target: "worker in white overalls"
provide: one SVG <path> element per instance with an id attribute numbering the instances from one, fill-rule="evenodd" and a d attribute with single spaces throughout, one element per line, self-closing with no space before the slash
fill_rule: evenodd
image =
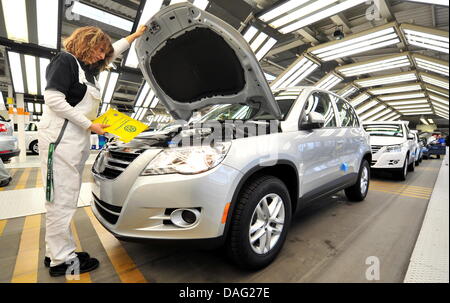
<path id="1" fill-rule="evenodd" d="M 100 92 L 97 81 L 98 74 L 120 54 L 130 47 L 131 43 L 145 32 L 146 27 L 142 26 L 134 33 L 118 41 L 112 45 L 110 37 L 97 27 L 90 26 L 77 29 L 64 42 L 65 51 L 61 52 L 54 57 L 49 64 L 46 71 L 46 77 L 47 83 L 44 95 L 45 104 L 42 118 L 39 124 L 38 139 L 39 140 L 41 169 L 46 191 L 46 256 L 44 262 L 48 268 L 51 276 L 58 276 L 65 275 L 73 269 L 77 273 L 83 273 L 96 269 L 99 265 L 99 261 L 85 252 L 75 252 L 76 246 L 71 231 L 70 224 L 77 207 L 84 166 L 89 155 L 91 131 L 97 134 L 103 135 L 106 125 L 91 123 L 96 118 L 100 102 Z"/>

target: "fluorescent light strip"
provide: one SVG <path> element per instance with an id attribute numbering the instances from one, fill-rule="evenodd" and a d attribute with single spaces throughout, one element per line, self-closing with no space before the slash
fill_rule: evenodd
<path id="1" fill-rule="evenodd" d="M 444 92 L 439 90 L 434 89 L 428 86 L 426 86 L 426 90 L 440 95 L 444 96 L 448 98 L 449 96 L 448 92 Z"/>
<path id="2" fill-rule="evenodd" d="M 352 85 L 350 85 L 346 87 L 338 93 L 341 97 L 345 98 L 351 95 L 357 91 L 358 89 Z"/>
<path id="3" fill-rule="evenodd" d="M 409 60 L 405 60 L 403 61 L 393 62 L 390 64 L 380 64 L 375 66 L 371 68 L 366 68 L 356 69 L 348 72 L 338 71 L 341 73 L 346 77 L 348 77 L 360 75 L 365 74 L 382 71 L 392 69 L 403 67 L 410 66 L 410 64 Z"/>
<path id="4" fill-rule="evenodd" d="M 150 106 L 150 110 L 151 109 L 155 108 L 158 104 L 159 102 L 159 100 L 156 96 Z"/>
<path id="5" fill-rule="evenodd" d="M 435 85 L 439 87 L 444 88 L 448 90 L 449 89 L 449 85 L 448 80 L 446 81 L 439 80 L 425 75 L 421 74 L 421 77 L 424 82 Z"/>
<path id="6" fill-rule="evenodd" d="M 314 85 L 318 88 L 321 88 L 327 90 L 333 87 L 339 83 L 343 81 L 343 79 L 339 77 L 338 77 L 332 73 L 330 73 L 324 77 L 317 83 Z"/>
<path id="7" fill-rule="evenodd" d="M 25 0 L 2 0 L 1 2 L 2 6 L 5 25 L 8 39 L 24 42 L 29 42 L 28 34 L 27 21 L 27 14 Z"/>
<path id="8" fill-rule="evenodd" d="M 423 118 L 420 119 L 420 120 L 423 124 L 428 125 L 430 124 L 427 122 L 428 121 Z"/>
<path id="9" fill-rule="evenodd" d="M 362 103 L 363 102 L 370 98 L 370 97 L 371 96 L 366 93 L 362 93 L 353 99 L 349 101 L 352 106 L 355 107 Z"/>
<path id="10" fill-rule="evenodd" d="M 251 26 L 247 29 L 247 30 L 245 34 L 243 36 L 246 41 L 249 42 L 253 39 L 258 32 L 258 31 L 255 27 Z"/>
<path id="11" fill-rule="evenodd" d="M 394 121 L 401 117 L 401 115 L 397 115 L 393 116 L 393 117 L 388 119 L 388 121 Z"/>
<path id="12" fill-rule="evenodd" d="M 57 49 L 58 29 L 58 14 L 59 0 L 36 0 L 37 27 L 38 37 L 38 44 L 41 46 Z"/>
<path id="13" fill-rule="evenodd" d="M 379 85 L 402 82 L 413 81 L 417 80 L 417 77 L 415 73 L 409 73 L 411 74 L 396 75 L 383 77 L 374 79 L 370 78 L 362 80 L 356 80 L 355 83 L 360 86 L 365 87 L 375 86 Z"/>
<path id="14" fill-rule="evenodd" d="M 387 59 L 372 62 L 368 63 L 356 63 L 354 66 L 348 67 L 343 66 L 338 68 L 339 72 L 341 73 L 345 73 L 362 70 L 362 71 L 366 70 L 370 70 L 380 65 L 392 64 L 396 64 L 398 62 L 410 61 L 406 55 L 404 56 L 403 56 Z"/>
<path id="15" fill-rule="evenodd" d="M 137 107 L 141 107 L 150 89 L 150 88 L 147 82 L 145 82 L 143 87 L 139 94 L 137 99 L 135 103 L 136 108 Z"/>
<path id="16" fill-rule="evenodd" d="M 408 99 L 425 97 L 425 94 L 422 92 L 419 93 L 409 94 L 387 95 L 383 95 L 378 98 L 383 101 L 400 100 Z"/>
<path id="17" fill-rule="evenodd" d="M 432 124 L 434 124 L 434 121 L 432 119 L 428 119 L 428 122 Z"/>
<path id="18" fill-rule="evenodd" d="M 138 120 L 142 120 L 145 116 L 148 110 L 149 109 L 142 109 L 144 110 L 140 113 L 142 114 L 140 115 Z"/>
<path id="19" fill-rule="evenodd" d="M 164 0 L 152 0 L 150 1 L 146 1 L 143 11 L 138 23 L 138 27 L 144 24 L 151 19 L 151 17 L 159 11 L 162 5 Z M 137 55 L 135 49 L 135 41 L 134 41 L 131 46 L 128 53 L 125 64 L 125 66 L 136 68 L 138 67 L 138 60 Z"/>
<path id="20" fill-rule="evenodd" d="M 448 104 L 447 106 L 436 102 L 432 102 L 432 105 L 435 107 L 437 107 L 443 110 L 444 110 L 448 111 L 449 109 Z"/>
<path id="21" fill-rule="evenodd" d="M 109 25 L 118 28 L 122 29 L 128 32 L 132 31 L 133 22 L 120 17 L 114 15 L 107 12 L 88 5 L 82 3 L 77 1 L 75 1 L 72 8 L 72 13 L 78 14 L 83 16 Z"/>
<path id="22" fill-rule="evenodd" d="M 389 118 L 393 118 L 392 117 L 397 115 L 397 113 L 395 112 L 390 113 L 392 114 L 388 114 L 380 118 L 379 120 L 382 121 L 388 120 Z"/>
<path id="23" fill-rule="evenodd" d="M 393 111 L 389 108 L 387 108 L 385 109 L 379 113 L 373 116 L 372 116 L 368 118 L 372 121 L 376 121 L 379 118 L 388 114 L 389 113 L 390 113 Z"/>
<path id="24" fill-rule="evenodd" d="M 373 116 L 374 114 L 378 113 L 386 108 L 386 106 L 381 104 L 380 105 L 369 111 L 359 116 L 362 120 L 366 120 L 369 117 Z"/>
<path id="25" fill-rule="evenodd" d="M 112 99 L 115 89 L 119 75 L 119 73 L 113 72 L 111 72 L 110 75 L 108 83 L 107 83 L 105 95 L 103 99 L 103 102 L 106 103 L 110 103 Z"/>
<path id="26" fill-rule="evenodd" d="M 440 102 L 448 105 L 449 104 L 449 100 L 448 99 L 444 99 L 438 96 L 431 94 L 429 94 L 429 96 L 432 100 Z"/>
<path id="27" fill-rule="evenodd" d="M 272 20 L 300 6 L 309 1 L 310 0 L 291 0 L 284 4 L 276 7 L 263 14 L 263 15 L 258 18 L 262 20 L 262 21 L 267 22 Z"/>
<path id="28" fill-rule="evenodd" d="M 378 104 L 379 102 L 375 100 L 373 100 L 368 103 L 356 109 L 357 114 L 359 115 L 367 110 L 372 107 Z"/>
<path id="29" fill-rule="evenodd" d="M 14 89 L 16 93 L 25 93 L 24 88 L 23 75 L 20 57 L 20 54 L 13 52 L 8 52 L 10 70 L 12 75 L 12 78 Z"/>
<path id="30" fill-rule="evenodd" d="M 296 10 L 292 12 L 287 15 L 270 22 L 270 25 L 275 28 L 279 28 L 308 15 L 317 11 L 325 7 L 338 1 L 339 0 L 322 0 L 320 1 L 313 1 L 307 5 L 302 7 L 300 7 Z"/>
<path id="31" fill-rule="evenodd" d="M 421 86 L 419 84 L 416 84 L 412 85 L 407 85 L 399 87 L 385 88 L 387 87 L 377 88 L 369 90 L 369 93 L 376 95 L 386 94 L 397 93 L 406 92 L 410 91 L 421 90 Z"/>
<path id="32" fill-rule="evenodd" d="M 260 49 L 256 54 L 256 57 L 259 62 L 272 48 L 277 42 L 277 40 L 273 38 L 269 38 L 264 45 Z"/>
<path id="33" fill-rule="evenodd" d="M 367 0 L 347 0 L 329 8 L 321 10 L 317 12 L 286 27 L 279 29 L 284 34 L 286 34 L 299 29 L 313 23 L 318 21 L 335 15 L 350 8 L 358 5 L 365 2 Z M 319 3 L 324 1 L 323 0 L 317 1 L 315 2 Z"/>
<path id="34" fill-rule="evenodd" d="M 370 45 L 363 47 L 356 48 L 346 52 L 337 54 L 332 56 L 320 58 L 324 61 L 329 61 L 337 59 L 337 58 L 346 57 L 360 53 L 365 52 L 376 49 L 385 47 L 391 45 L 400 43 L 400 39 L 396 38 L 378 44 Z"/>
<path id="35" fill-rule="evenodd" d="M 394 108 L 397 110 L 412 109 L 429 108 L 430 108 L 430 105 L 428 104 L 416 104 L 418 105 L 401 106 L 395 106 Z"/>
<path id="36" fill-rule="evenodd" d="M 408 29 L 404 29 L 405 35 L 408 43 L 417 46 L 431 49 L 446 53 L 449 53 L 449 49 L 448 44 L 450 39 L 447 37 L 440 36 Z"/>
<path id="37" fill-rule="evenodd" d="M 146 99 L 143 105 L 144 108 L 148 108 L 149 107 L 151 102 L 155 96 L 155 92 L 154 94 L 153 90 L 150 90 L 150 91 L 147 98 Z"/>
<path id="38" fill-rule="evenodd" d="M 428 100 L 426 99 L 415 99 L 414 100 L 396 101 L 392 102 L 388 102 L 386 103 L 392 106 L 399 105 L 419 104 L 424 103 L 428 103 Z"/>
<path id="39" fill-rule="evenodd" d="M 258 50 L 262 43 L 267 39 L 268 35 L 262 32 L 260 32 L 258 36 L 253 40 L 250 45 L 252 50 L 253 50 L 255 53 L 257 49 Z"/>
<path id="40" fill-rule="evenodd" d="M 40 86 L 41 91 L 41 95 L 43 95 L 45 90 L 46 84 L 46 75 L 45 77 L 47 67 L 50 62 L 50 60 L 46 58 L 39 58 L 40 74 L 40 82 L 41 88 Z"/>
<path id="41" fill-rule="evenodd" d="M 389 28 L 392 32 L 392 33 L 369 39 L 365 39 L 359 42 L 343 46 L 344 45 L 340 45 L 340 47 L 324 52 L 319 53 L 317 56 L 322 59 L 328 57 L 335 55 L 340 55 L 343 53 L 348 53 L 352 51 L 356 48 L 361 48 L 374 45 L 397 38 L 398 38 L 397 34 L 395 33 L 393 28 Z M 338 41 L 336 44 L 337 45 L 341 44 Z M 373 34 L 380 34 L 377 32 Z M 351 41 L 357 39 L 352 39 Z M 362 36 L 365 37 L 367 36 Z"/>
<path id="42" fill-rule="evenodd" d="M 33 56 L 28 55 L 24 55 L 25 67 L 26 71 L 27 89 L 27 93 L 33 95 L 37 95 L 38 91 L 37 84 L 37 79 L 36 62 L 36 58 Z"/>
<path id="43" fill-rule="evenodd" d="M 271 81 L 275 80 L 275 76 L 271 75 L 267 73 L 264 73 L 264 75 L 267 81 Z"/>
<path id="44" fill-rule="evenodd" d="M 433 114 L 433 112 L 431 111 L 426 111 L 426 112 L 410 113 L 402 113 L 402 115 L 407 116 L 423 115 L 424 114 Z"/>
<path id="45" fill-rule="evenodd" d="M 404 113 L 422 112 L 432 110 L 430 109 L 427 110 L 423 109 L 398 109 L 399 112 Z"/>
<path id="46" fill-rule="evenodd" d="M 435 72 L 448 76 L 449 74 L 449 66 L 447 65 L 439 64 L 431 61 L 427 61 L 416 57 L 415 60 L 418 67 L 420 68 L 434 72 Z"/>
<path id="47" fill-rule="evenodd" d="M 310 74 L 320 66 L 312 61 L 304 57 L 292 67 L 279 79 L 274 81 L 271 86 L 274 89 L 282 87 L 287 87 L 294 86 Z"/>
<path id="48" fill-rule="evenodd" d="M 109 72 L 105 70 L 106 71 L 102 71 L 99 76 L 99 80 L 100 92 L 100 96 L 103 96 L 104 90 L 106 87 L 106 83 L 108 76 Z"/>

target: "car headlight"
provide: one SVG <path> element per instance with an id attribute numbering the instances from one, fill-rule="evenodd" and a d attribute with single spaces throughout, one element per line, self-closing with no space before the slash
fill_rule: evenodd
<path id="1" fill-rule="evenodd" d="M 170 148 L 165 150 L 160 153 L 150 162 L 142 173 L 142 175 L 156 175 L 176 173 L 185 174 L 198 174 L 209 170 L 215 167 L 222 162 L 229 150 L 232 142 L 223 142 L 221 143 L 217 143 L 213 146 L 199 146 L 175 148 Z"/>
<path id="2" fill-rule="evenodd" d="M 390 145 L 392 146 L 387 146 L 385 152 L 401 152 L 402 146 L 400 145 Z"/>

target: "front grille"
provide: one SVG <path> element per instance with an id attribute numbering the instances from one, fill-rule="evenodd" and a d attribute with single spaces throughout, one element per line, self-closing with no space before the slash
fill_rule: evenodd
<path id="1" fill-rule="evenodd" d="M 383 146 L 377 145 L 373 145 L 372 144 L 371 149 L 372 154 L 374 154 L 378 152 Z"/>
<path id="2" fill-rule="evenodd" d="M 116 224 L 118 220 L 122 207 L 119 207 L 111 205 L 99 199 L 94 194 L 94 200 L 95 206 L 100 215 L 108 222 L 111 224 Z M 117 212 L 117 214 L 113 214 L 105 210 L 104 208 L 114 212 Z"/>
<path id="3" fill-rule="evenodd" d="M 137 152 L 133 152 L 117 151 L 109 150 L 104 154 L 104 158 L 99 157 L 96 161 L 103 161 L 104 167 L 103 171 L 97 173 L 101 176 L 108 179 L 114 179 L 121 175 L 121 174 L 141 153 Z M 96 166 L 94 164 L 93 168 Z"/>

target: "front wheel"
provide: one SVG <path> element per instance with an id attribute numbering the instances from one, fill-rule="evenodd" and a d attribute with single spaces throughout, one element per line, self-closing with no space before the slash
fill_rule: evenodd
<path id="1" fill-rule="evenodd" d="M 407 156 L 404 163 L 403 167 L 397 172 L 397 178 L 402 181 L 405 181 L 408 173 L 408 165 L 409 157 Z"/>
<path id="2" fill-rule="evenodd" d="M 271 176 L 261 176 L 250 181 L 242 190 L 239 196 L 235 210 L 231 221 L 230 234 L 227 243 L 227 250 L 228 254 L 235 263 L 241 267 L 254 270 L 262 268 L 270 264 L 275 258 L 283 246 L 291 220 L 291 203 L 289 193 L 284 183 L 278 178 Z"/>
<path id="3" fill-rule="evenodd" d="M 350 201 L 359 202 L 364 200 L 367 194 L 369 186 L 370 178 L 370 168 L 369 164 L 367 160 L 363 159 L 360 168 L 358 175 L 358 181 L 352 186 L 345 189 L 345 193 L 347 197 Z"/>

